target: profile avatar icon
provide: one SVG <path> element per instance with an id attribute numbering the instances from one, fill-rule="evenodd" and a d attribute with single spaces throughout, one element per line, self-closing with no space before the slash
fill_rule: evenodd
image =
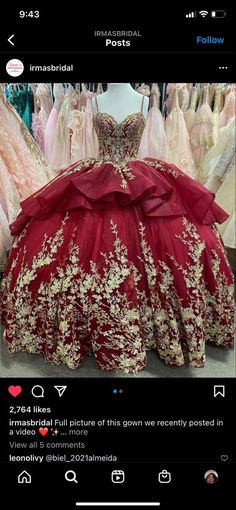
<path id="1" fill-rule="evenodd" d="M 218 478 L 218 473 L 216 471 L 212 470 L 208 470 L 204 475 L 204 480 L 205 478 L 206 483 L 211 484 L 215 484 L 217 482 Z"/>

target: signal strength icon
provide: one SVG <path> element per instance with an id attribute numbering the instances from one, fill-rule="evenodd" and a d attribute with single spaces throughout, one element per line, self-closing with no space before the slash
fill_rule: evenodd
<path id="1" fill-rule="evenodd" d="M 206 17 L 208 15 L 208 11 L 199 11 L 199 13 L 202 17 Z"/>
<path id="2" fill-rule="evenodd" d="M 196 12 L 192 12 L 187 14 L 184 16 L 187 18 L 192 18 L 196 17 Z"/>

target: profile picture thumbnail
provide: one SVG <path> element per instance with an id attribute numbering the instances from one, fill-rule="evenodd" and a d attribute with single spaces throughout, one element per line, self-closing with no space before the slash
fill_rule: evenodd
<path id="1" fill-rule="evenodd" d="M 206 482 L 206 483 L 211 484 L 215 484 L 217 482 L 218 478 L 218 473 L 214 470 L 209 470 L 204 474 L 204 478 Z"/>

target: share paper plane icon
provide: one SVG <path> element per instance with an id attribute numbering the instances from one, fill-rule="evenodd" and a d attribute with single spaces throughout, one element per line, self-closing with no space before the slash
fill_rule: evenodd
<path id="1" fill-rule="evenodd" d="M 54 388 L 58 391 L 59 397 L 61 397 L 67 388 L 67 386 L 54 386 Z"/>

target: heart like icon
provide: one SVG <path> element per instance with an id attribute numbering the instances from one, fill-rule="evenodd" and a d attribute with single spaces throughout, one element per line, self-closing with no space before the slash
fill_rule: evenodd
<path id="1" fill-rule="evenodd" d="M 224 462 L 228 460 L 228 455 L 221 455 L 221 457 L 220 457 L 223 462 L 224 460 Z"/>
<path id="2" fill-rule="evenodd" d="M 17 397 L 22 391 L 22 390 L 21 386 L 14 386 L 12 385 L 8 387 L 8 390 L 10 394 L 14 397 Z"/>
<path id="3" fill-rule="evenodd" d="M 49 430 L 47 427 L 41 427 L 39 428 L 39 432 L 43 438 L 45 436 L 48 434 Z"/>

